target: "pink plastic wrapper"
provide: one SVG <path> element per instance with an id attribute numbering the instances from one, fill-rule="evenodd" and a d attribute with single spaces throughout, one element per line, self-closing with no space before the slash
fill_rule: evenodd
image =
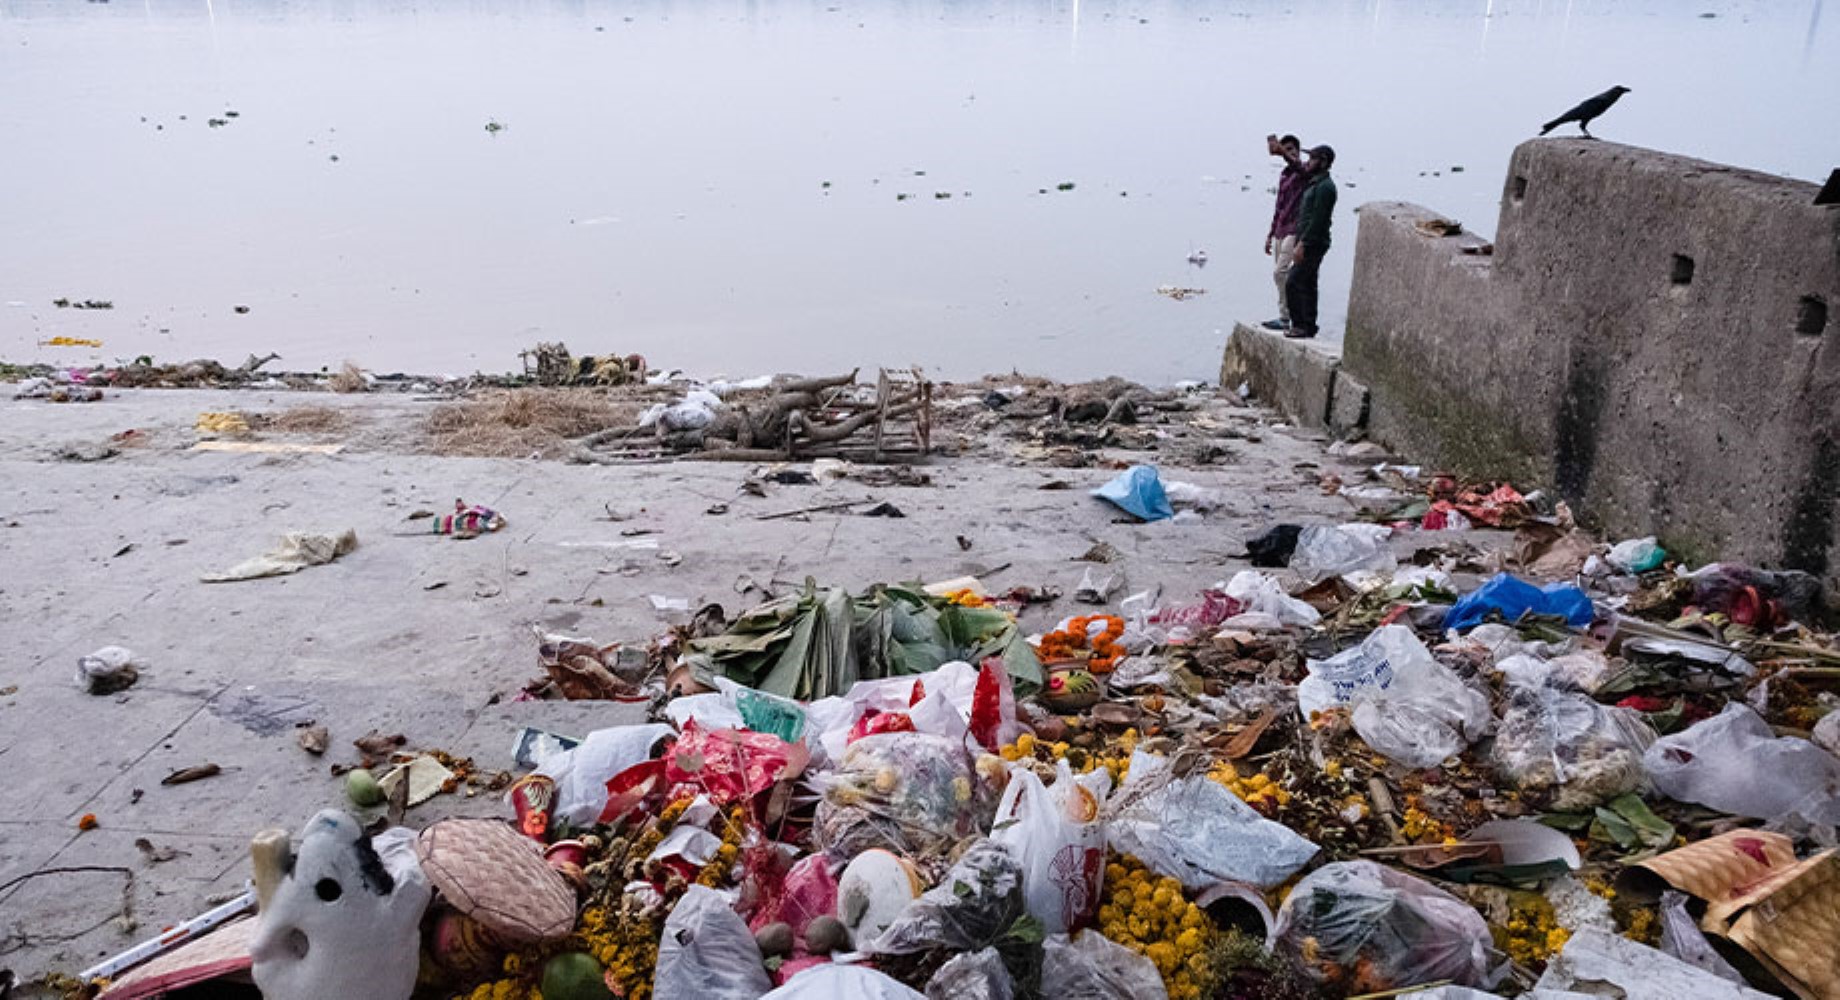
<path id="1" fill-rule="evenodd" d="M 1197 626 L 1210 627 L 1219 625 L 1227 619 L 1243 612 L 1246 608 L 1243 603 L 1220 590 L 1207 590 L 1202 592 L 1201 601 L 1194 604 L 1159 608 L 1148 617 L 1151 623 L 1168 626 Z"/>
<path id="2" fill-rule="evenodd" d="M 810 754 L 801 746 L 790 744 L 772 735 L 736 729 L 704 731 L 692 719 L 683 726 L 677 743 L 665 757 L 666 777 L 672 786 L 687 785 L 705 793 L 720 806 L 750 799 L 784 777 L 795 777 L 803 768 Z"/>

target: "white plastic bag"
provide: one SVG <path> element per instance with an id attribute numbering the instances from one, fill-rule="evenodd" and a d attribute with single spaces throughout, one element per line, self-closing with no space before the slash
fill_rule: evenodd
<path id="1" fill-rule="evenodd" d="M 1768 995 L 1730 982 L 1620 935 L 1594 930 L 1573 934 L 1559 955 L 1550 960 L 1536 986 L 1536 990 L 1588 990 L 1591 995 L 1619 996 L 1629 1000 L 1767 1000 Z"/>
<path id="2" fill-rule="evenodd" d="M 1817 721 L 1811 733 L 1811 742 L 1833 754 L 1840 755 L 1840 710 L 1830 712 Z"/>
<path id="3" fill-rule="evenodd" d="M 942 965 L 929 980 L 926 987 L 927 1000 L 1013 1000 L 1015 993 L 1013 981 L 998 952 L 993 946 L 974 952 L 961 952 Z"/>
<path id="4" fill-rule="evenodd" d="M 1055 1000 L 1167 1000 L 1167 990 L 1155 964 L 1149 959 L 1093 930 L 1086 930 L 1075 939 L 1058 933 L 1044 939 L 1041 996 Z"/>
<path id="5" fill-rule="evenodd" d="M 1276 580 L 1268 575 L 1255 570 L 1245 570 L 1238 573 L 1222 587 L 1217 585 L 1216 589 L 1224 589 L 1227 595 L 1245 605 L 1247 613 L 1270 616 L 1279 625 L 1313 625 L 1320 621 L 1320 614 L 1306 602 L 1288 596 Z M 1223 625 L 1236 628 L 1237 618 L 1229 618 Z"/>
<path id="6" fill-rule="evenodd" d="M 1643 760 L 1656 789 L 1669 797 L 1741 816 L 1777 821 L 1797 821 L 1828 826 L 1840 824 L 1840 759 L 1806 740 L 1790 737 L 1776 737 L 1766 722 L 1750 707 L 1731 701 L 1720 714 L 1653 743 Z"/>
<path id="7" fill-rule="evenodd" d="M 1374 751 L 1411 768 L 1432 768 L 1486 734 L 1493 720 L 1487 697 L 1469 687 L 1438 662 L 1407 627 L 1390 624 L 1375 631 L 1359 645 L 1326 660 L 1309 660 L 1309 674 L 1297 685 L 1299 708 L 1304 718 L 1335 706 L 1352 706 L 1355 730 Z"/>
<path id="8" fill-rule="evenodd" d="M 546 761 L 535 772 L 555 780 L 556 802 L 552 816 L 578 827 L 590 826 L 597 822 L 608 801 L 607 781 L 621 772 L 650 758 L 653 744 L 674 732 L 671 726 L 661 724 L 639 724 L 594 731 L 578 746 Z"/>
<path id="9" fill-rule="evenodd" d="M 656 1000 L 756 1000 L 774 988 L 754 937 L 725 894 L 706 886 L 692 885 L 674 907 L 665 922 L 659 945 L 653 993 Z"/>
<path id="10" fill-rule="evenodd" d="M 1282 883 L 1317 854 L 1318 847 L 1282 824 L 1268 820 L 1226 788 L 1198 771 L 1180 778 L 1173 777 L 1169 758 L 1138 752 L 1133 755 L 1125 782 L 1112 794 L 1106 808 L 1106 838 L 1113 851 L 1136 857 L 1158 875 L 1177 878 L 1188 891 L 1198 892 L 1225 881 L 1250 883 L 1266 890 Z"/>
<path id="11" fill-rule="evenodd" d="M 838 964 L 833 962 L 815 966 L 800 972 L 781 986 L 762 996 L 757 1000 L 882 1000 L 927 1000 L 924 996 L 885 974 L 864 966 Z"/>
<path id="12" fill-rule="evenodd" d="M 1110 787 L 1109 773 L 1102 768 L 1076 778 L 1066 760 L 1059 763 L 1053 787 L 1044 786 L 1034 773 L 1025 769 L 1014 770 L 995 817 L 991 839 L 1007 848 L 1021 867 L 1027 908 L 1049 934 L 1062 933 L 1090 922 L 1098 908 L 1104 876 L 1105 831 L 1098 819 Z"/>
<path id="13" fill-rule="evenodd" d="M 1351 524 L 1338 526 L 1306 526 L 1301 530 L 1289 567 L 1307 581 L 1314 582 L 1326 578 L 1364 571 L 1391 576 L 1397 567 L 1396 559 L 1385 541 L 1392 530 L 1380 525 Z"/>

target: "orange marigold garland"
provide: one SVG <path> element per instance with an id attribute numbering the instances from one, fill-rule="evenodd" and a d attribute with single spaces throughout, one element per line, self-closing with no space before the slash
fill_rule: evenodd
<path id="1" fill-rule="evenodd" d="M 1096 674 L 1110 672 L 1125 654 L 1118 642 L 1124 631 L 1124 619 L 1111 615 L 1078 616 L 1070 620 L 1065 628 L 1049 632 L 1042 636 L 1037 648 L 1039 657 L 1047 664 L 1084 659 L 1088 670 Z"/>

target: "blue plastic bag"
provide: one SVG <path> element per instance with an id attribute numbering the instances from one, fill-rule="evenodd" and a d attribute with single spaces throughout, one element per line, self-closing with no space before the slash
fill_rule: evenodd
<path id="1" fill-rule="evenodd" d="M 1154 521 L 1172 517 L 1174 512 L 1159 477 L 1158 471 L 1154 466 L 1138 465 L 1128 469 L 1103 486 L 1092 491 L 1092 495 L 1110 502 L 1127 512 L 1145 521 Z"/>
<path id="2" fill-rule="evenodd" d="M 1460 630 L 1482 623 L 1491 612 L 1499 612 L 1504 620 L 1512 622 L 1528 612 L 1539 615 L 1562 616 L 1569 626 L 1588 627 L 1594 619 L 1594 609 L 1588 596 L 1575 585 L 1554 583 L 1543 589 L 1505 573 L 1492 578 L 1475 591 L 1463 597 L 1450 609 L 1443 622 L 1445 628 Z"/>

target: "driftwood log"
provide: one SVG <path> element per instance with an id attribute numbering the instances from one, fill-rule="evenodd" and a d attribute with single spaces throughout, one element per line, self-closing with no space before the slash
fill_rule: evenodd
<path id="1" fill-rule="evenodd" d="M 573 439 L 573 460 L 584 463 L 611 464 L 667 454 L 726 461 L 771 461 L 799 457 L 840 456 L 848 452 L 872 455 L 879 461 L 923 457 L 930 437 L 931 385 L 916 377 L 881 375 L 870 399 L 851 394 L 858 372 L 848 374 L 786 381 L 762 391 L 732 396 L 707 426 L 689 430 L 671 430 L 661 420 L 648 427 L 611 428 Z"/>

